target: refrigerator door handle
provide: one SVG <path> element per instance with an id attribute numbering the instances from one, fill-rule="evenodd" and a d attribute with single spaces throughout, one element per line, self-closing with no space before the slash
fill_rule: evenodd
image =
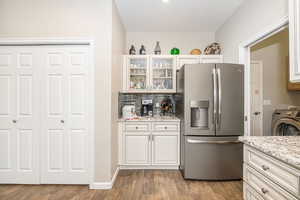
<path id="1" fill-rule="evenodd" d="M 212 71 L 213 75 L 213 124 L 217 124 L 217 118 L 216 120 L 217 116 L 217 85 L 216 74 L 216 70 L 217 69 L 213 68 L 213 73 Z"/>
<path id="2" fill-rule="evenodd" d="M 221 110 L 222 106 L 221 108 L 222 98 L 222 90 L 221 79 L 221 75 L 220 68 L 217 68 L 217 72 L 218 86 L 218 117 L 217 121 L 219 131 L 220 130 L 221 126 L 221 122 L 222 108 Z"/>
<path id="3" fill-rule="evenodd" d="M 187 139 L 187 142 L 191 144 L 236 144 L 241 143 L 241 142 L 237 140 L 238 141 L 207 141 L 197 140 L 191 139 Z"/>

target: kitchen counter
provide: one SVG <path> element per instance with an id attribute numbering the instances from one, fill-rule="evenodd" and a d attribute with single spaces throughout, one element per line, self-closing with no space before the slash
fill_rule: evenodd
<path id="1" fill-rule="evenodd" d="M 174 116 L 160 116 L 156 117 L 139 117 L 131 119 L 125 119 L 121 118 L 117 121 L 122 122 L 132 122 L 130 121 L 135 122 L 163 122 L 172 121 L 176 122 L 180 121 L 180 119 Z"/>
<path id="2" fill-rule="evenodd" d="M 276 158 L 296 168 L 300 169 L 300 137 L 298 136 L 269 136 L 255 137 L 250 136 L 246 137 L 239 137 L 239 140 L 245 144 L 257 149 L 263 152 L 264 153 Z"/>

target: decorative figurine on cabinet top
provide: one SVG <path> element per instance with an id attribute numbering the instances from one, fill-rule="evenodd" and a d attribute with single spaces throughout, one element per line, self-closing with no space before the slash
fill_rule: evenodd
<path id="1" fill-rule="evenodd" d="M 221 49 L 220 44 L 215 42 L 216 43 L 213 43 L 205 48 L 204 53 L 206 55 L 217 55 L 221 54 Z"/>
<path id="2" fill-rule="evenodd" d="M 202 53 L 200 49 L 194 49 L 189 53 L 192 55 L 201 55 Z"/>
<path id="3" fill-rule="evenodd" d="M 141 45 L 140 52 L 139 50 L 140 55 L 146 55 L 146 50 L 144 45 Z"/>
<path id="4" fill-rule="evenodd" d="M 175 48 L 172 48 L 170 53 L 172 54 L 170 55 L 179 55 L 180 54 L 180 50 L 178 48 L 174 47 Z"/>
<path id="5" fill-rule="evenodd" d="M 131 47 L 129 51 L 129 55 L 135 55 L 136 53 L 136 51 L 134 45 L 131 45 Z"/>

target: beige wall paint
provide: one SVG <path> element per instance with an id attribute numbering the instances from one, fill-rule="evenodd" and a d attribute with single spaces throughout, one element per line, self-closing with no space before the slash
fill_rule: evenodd
<path id="1" fill-rule="evenodd" d="M 216 40 L 221 43 L 223 55 L 224 55 L 224 61 L 227 62 L 238 63 L 238 47 L 240 43 L 245 41 L 249 39 L 258 33 L 264 30 L 266 27 L 278 22 L 279 20 L 288 15 L 288 0 L 246 0 L 235 13 L 233 16 L 228 19 L 226 23 L 217 30 L 216 35 Z"/>
<path id="2" fill-rule="evenodd" d="M 190 54 L 190 51 L 195 48 L 199 48 L 203 51 L 205 47 L 209 45 L 210 43 L 215 42 L 215 32 L 127 32 L 127 46 L 126 53 L 128 54 L 130 46 L 133 44 L 138 52 L 142 44 L 144 44 L 146 48 L 147 54 L 154 54 L 154 50 L 156 43 L 156 41 L 160 41 L 161 51 L 162 49 L 162 54 L 170 54 L 170 50 L 174 47 L 180 48 L 182 54 Z"/>
<path id="3" fill-rule="evenodd" d="M 88 1 L 76 0 L 0 0 L 0 37 L 29 37 L 33 38 L 38 37 L 86 37 L 95 40 L 95 134 L 95 182 L 109 181 L 111 178 L 111 120 L 111 103 L 111 82 L 112 44 L 112 0 L 90 0 Z"/>
<path id="4" fill-rule="evenodd" d="M 123 25 L 117 10 L 115 3 L 113 1 L 112 14 L 112 72 L 111 87 L 112 91 L 111 103 L 112 107 L 111 114 L 111 176 L 113 176 L 118 165 L 118 122 L 117 124 L 118 116 L 118 93 L 121 89 L 122 85 L 122 76 L 123 54 L 125 53 L 126 37 L 125 29 Z"/>
<path id="5" fill-rule="evenodd" d="M 263 96 L 264 100 L 270 100 L 272 105 L 263 105 L 263 135 L 271 135 L 271 126 L 272 114 L 276 108 L 285 108 L 289 105 L 300 105 L 300 92 L 291 92 L 287 90 L 288 71 L 288 67 L 289 45 L 289 33 L 287 29 L 259 43 L 251 48 L 251 60 L 258 60 L 263 62 Z"/>

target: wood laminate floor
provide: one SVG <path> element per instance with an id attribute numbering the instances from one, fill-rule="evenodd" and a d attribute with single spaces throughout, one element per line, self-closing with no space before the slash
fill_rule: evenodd
<path id="1" fill-rule="evenodd" d="M 87 186 L 76 186 L 54 185 L 0 185 L 0 200 L 242 200 L 242 181 L 224 182 L 187 181 L 182 178 L 182 177 L 179 171 L 173 170 L 121 170 L 112 190 L 89 190 Z"/>

